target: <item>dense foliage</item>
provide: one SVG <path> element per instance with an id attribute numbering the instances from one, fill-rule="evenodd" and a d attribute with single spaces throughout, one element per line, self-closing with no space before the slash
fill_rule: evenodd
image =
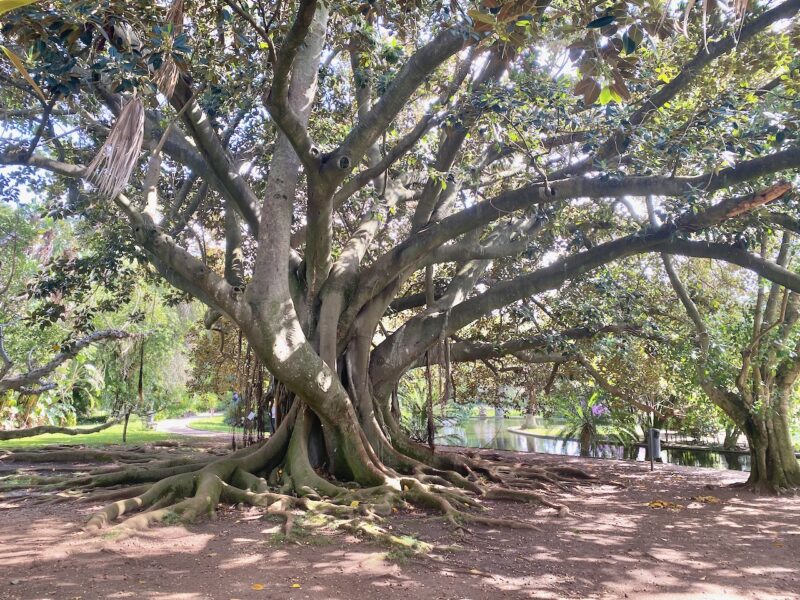
<path id="1" fill-rule="evenodd" d="M 205 306 L 203 323 L 214 335 L 193 334 L 198 352 L 191 383 L 198 392 L 238 387 L 259 421 L 273 405 L 282 426 L 260 449 L 163 480 L 129 505 L 144 509 L 181 489 L 175 509 L 190 515 L 210 511 L 223 491 L 237 500 L 256 488 L 353 500 L 344 480 L 380 496 L 379 505 L 415 501 L 467 519 L 450 502 L 469 504 L 456 492 L 437 485 L 508 496 L 508 490 L 487 490 L 469 479 L 492 470 L 421 445 L 394 398 L 404 375 L 423 369 L 427 441 L 433 441 L 434 399 L 512 398 L 530 415 L 545 398 L 586 399 L 571 410 L 590 429 L 595 404 L 637 426 L 670 424 L 700 429 L 728 425 L 743 432 L 753 453 L 752 487 L 777 492 L 800 485 L 800 468 L 790 448 L 799 363 L 800 276 L 795 272 L 799 209 L 794 186 L 800 166 L 798 0 L 674 4 L 657 0 L 579 3 L 542 0 L 359 3 L 343 0 L 184 2 L 54 2 L 13 2 L 17 9 L 3 14 L 2 43 L 14 59 L 0 67 L 4 112 L 0 153 L 6 202 L 21 204 L 35 194 L 52 219 L 73 223 L 83 251 L 39 279 L 41 318 L 57 323 L 65 309 L 53 296 L 62 293 L 76 303 L 74 327 L 81 331 L 105 307 L 91 299 L 92 282 L 102 281 L 106 302 L 135 297 L 132 286 L 157 273 L 174 288 L 174 303 L 192 297 Z M 98 525 L 119 515 L 111 506 L 97 516 Z M 457 363 L 479 364 L 459 380 Z M 131 363 L 120 357 L 116 372 L 125 374 Z"/>

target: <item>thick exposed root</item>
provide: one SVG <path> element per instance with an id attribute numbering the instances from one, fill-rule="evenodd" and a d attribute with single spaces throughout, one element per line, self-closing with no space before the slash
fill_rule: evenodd
<path id="1" fill-rule="evenodd" d="M 97 530 L 130 513 L 138 513 L 117 527 L 136 529 L 167 520 L 193 521 L 199 517 L 212 516 L 218 503 L 242 504 L 264 509 L 265 513 L 281 517 L 284 521 L 284 535 L 290 532 L 299 514 L 314 513 L 347 520 L 362 519 L 371 522 L 410 505 L 441 511 L 447 521 L 460 530 L 467 531 L 467 524 L 537 530 L 534 524 L 496 519 L 485 515 L 485 500 L 500 500 L 531 503 L 554 510 L 561 516 L 569 514 L 567 507 L 546 497 L 543 493 L 497 484 L 489 485 L 431 467 L 419 467 L 413 475 L 398 475 L 389 469 L 383 485 L 355 488 L 320 476 L 310 465 L 306 448 L 301 444 L 288 443 L 283 461 L 271 469 L 269 480 L 243 468 L 249 457 L 222 459 L 190 472 L 174 474 L 148 487 L 133 497 L 126 497 L 110 504 L 93 516 L 87 524 L 87 530 Z M 511 470 L 505 467 L 496 471 L 495 479 L 512 480 L 520 486 L 524 475 L 535 477 L 531 484 L 551 483 L 557 486 L 572 473 L 549 473 L 526 467 L 511 475 Z M 124 490 L 114 491 L 124 496 Z"/>
<path id="2" fill-rule="evenodd" d="M 88 474 L 81 476 L 58 476 L 52 477 L 30 476 L 24 476 L 13 478 L 7 483 L 0 482 L 0 491 L 7 491 L 13 489 L 23 489 L 35 487 L 37 491 L 44 492 L 71 490 L 86 492 L 100 488 L 105 488 L 123 485 L 133 485 L 158 481 L 178 474 L 194 472 L 209 460 L 189 462 L 168 467 L 162 467 L 158 465 L 137 467 L 96 474 Z"/>
<path id="3" fill-rule="evenodd" d="M 85 494 L 77 498 L 80 502 L 93 503 L 108 502 L 114 500 L 122 500 L 135 497 L 142 494 L 151 487 L 150 483 L 137 486 L 125 486 L 96 493 L 90 494 Z"/>
<path id="4" fill-rule="evenodd" d="M 569 510 L 567 506 L 549 501 L 541 495 L 533 492 L 494 487 L 487 490 L 484 496 L 486 499 L 505 500 L 535 503 L 558 511 L 559 516 L 563 517 L 569 515 Z"/>
<path id="5" fill-rule="evenodd" d="M 360 538 L 364 538 L 384 546 L 390 549 L 390 554 L 397 551 L 403 555 L 412 554 L 426 554 L 433 549 L 432 545 L 421 541 L 410 536 L 398 535 L 389 532 L 372 521 L 362 520 L 356 520 L 352 521 L 342 521 L 337 524 L 337 528 L 341 530 L 346 531 Z"/>
<path id="6" fill-rule="evenodd" d="M 351 488 L 319 476 L 307 462 L 307 453 L 289 446 L 283 466 L 273 471 L 273 486 L 265 479 L 241 468 L 239 460 L 223 459 L 192 472 L 173 475 L 150 486 L 134 497 L 126 497 L 110 504 L 93 516 L 85 527 L 89 532 L 100 529 L 129 513 L 138 513 L 117 527 L 136 529 L 167 520 L 191 521 L 203 516 L 212 516 L 218 503 L 242 504 L 265 509 L 266 513 L 283 517 L 286 532 L 290 531 L 297 515 L 310 512 L 348 520 L 359 518 L 371 521 L 412 505 L 438 510 L 458 529 L 466 530 L 466 524 L 533 529 L 538 529 L 530 523 L 494 519 L 482 514 L 486 509 L 481 500 L 505 500 L 534 503 L 555 510 L 562 516 L 568 512 L 566 507 L 534 492 L 474 484 L 468 490 L 458 486 L 447 477 L 420 472 L 414 476 L 388 476 L 382 485 L 363 488 Z"/>
<path id="7" fill-rule="evenodd" d="M 129 464 L 146 463 L 162 459 L 177 458 L 180 447 L 176 450 L 155 450 L 149 447 L 141 446 L 136 446 L 117 449 L 110 448 L 101 450 L 97 449 L 69 446 L 49 446 L 41 449 L 22 451 L 7 450 L 0 454 L 0 460 L 5 462 L 48 463 L 110 463 Z"/>
<path id="8" fill-rule="evenodd" d="M 437 470 L 453 473 L 468 481 L 487 480 L 492 483 L 510 487 L 520 487 L 544 490 L 554 488 L 566 491 L 568 487 L 581 482 L 606 483 L 613 485 L 622 485 L 611 482 L 602 482 L 589 473 L 575 467 L 564 465 L 540 467 L 522 464 L 508 464 L 508 457 L 496 453 L 475 451 L 464 449 L 460 452 L 451 451 L 434 453 L 429 448 L 411 440 L 401 432 L 392 418 L 387 421 L 392 433 L 392 441 L 399 451 L 426 465 Z"/>
<path id="9" fill-rule="evenodd" d="M 499 520 L 487 515 L 487 501 L 508 501 L 528 503 L 554 511 L 561 516 L 568 514 L 568 508 L 547 494 L 598 480 L 591 475 L 569 466 L 540 466 L 493 461 L 491 455 L 466 456 L 455 452 L 433 453 L 408 441 L 395 445 L 386 440 L 378 458 L 366 442 L 366 460 L 371 462 L 365 487 L 321 475 L 310 463 L 308 448 L 310 421 L 298 410 L 293 410 L 276 433 L 265 442 L 220 458 L 209 454 L 189 456 L 159 456 L 155 461 L 139 465 L 138 461 L 114 456 L 114 465 L 97 467 L 80 476 L 68 475 L 49 478 L 33 476 L 27 481 L 9 479 L 8 486 L 35 487 L 43 491 L 71 490 L 56 497 L 110 503 L 90 517 L 85 529 L 94 532 L 113 525 L 115 533 L 129 532 L 160 522 L 190 522 L 199 518 L 213 517 L 219 503 L 253 506 L 283 520 L 283 534 L 289 536 L 296 524 L 316 515 L 339 528 L 389 544 L 393 535 L 379 527 L 383 517 L 412 506 L 435 510 L 456 528 L 468 532 L 467 525 L 538 529 L 528 521 Z"/>
<path id="10" fill-rule="evenodd" d="M 66 491 L 86 494 L 98 489 L 117 488 L 121 486 L 132 486 L 156 482 L 174 475 L 195 472 L 221 458 L 215 450 L 178 454 L 173 451 L 154 452 L 144 447 L 135 447 L 125 451 L 98 451 L 91 449 L 64 449 L 56 447 L 40 451 L 11 453 L 2 457 L 3 462 L 17 461 L 36 464 L 47 463 L 43 468 L 32 466 L 19 469 L 0 478 L 0 492 L 32 488 L 35 494 Z M 258 450 L 262 444 L 255 444 L 232 455 L 243 458 Z M 39 472 L 51 470 L 50 463 L 58 466 L 54 475 L 40 475 Z M 80 466 L 88 462 L 112 463 L 94 467 Z M 60 499 L 71 497 L 59 494 Z M 67 475 L 64 471 L 73 472 Z"/>
<path id="11" fill-rule="evenodd" d="M 713 489 L 719 487 L 723 487 L 731 489 L 742 489 L 750 492 L 756 495 L 773 496 L 782 496 L 787 495 L 794 496 L 800 494 L 800 483 L 795 484 L 784 481 L 782 485 L 769 481 L 759 479 L 753 482 L 752 475 L 747 481 L 728 484 L 723 486 L 707 485 L 707 489 Z"/>

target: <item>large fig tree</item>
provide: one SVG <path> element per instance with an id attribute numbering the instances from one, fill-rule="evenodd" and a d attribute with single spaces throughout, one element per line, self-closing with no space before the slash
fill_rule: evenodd
<path id="1" fill-rule="evenodd" d="M 183 465 L 133 498 L 112 504 L 91 520 L 98 527 L 128 511 L 145 511 L 133 522 L 148 522 L 172 511 L 190 517 L 212 511 L 220 499 L 283 507 L 300 505 L 335 511 L 359 510 L 359 503 L 386 510 L 406 502 L 433 507 L 453 518 L 486 519 L 466 510 L 481 496 L 537 501 L 560 508 L 532 492 L 516 488 L 525 480 L 548 482 L 581 475 L 566 469 L 508 471 L 415 444 L 402 433 L 391 406 L 392 390 L 407 369 L 447 358 L 538 348 L 543 338 L 518 338 L 486 349 L 457 333 L 482 317 L 535 296 L 545 301 L 563 285 L 624 257 L 653 252 L 727 260 L 793 291 L 800 291 L 800 276 L 718 235 L 718 227 L 775 204 L 790 207 L 791 185 L 784 180 L 799 167 L 793 57 L 800 0 L 751 3 L 746 11 L 697 6 L 680 15 L 657 1 L 577 4 L 544 0 L 471 3 L 320 0 L 192 2 L 55 2 L 32 3 L 3 15 L 2 43 L 17 60 L 2 64 L 4 138 L 0 158 L 9 182 L 30 190 L 65 189 L 50 201 L 64 214 L 79 215 L 116 234 L 120 218 L 147 259 L 171 284 L 208 305 L 207 324 L 222 318 L 234 323 L 277 383 L 271 390 L 283 408 L 282 425 L 266 442 L 192 470 Z M 612 217 L 633 197 L 669 197 L 662 224 L 637 227 Z"/>

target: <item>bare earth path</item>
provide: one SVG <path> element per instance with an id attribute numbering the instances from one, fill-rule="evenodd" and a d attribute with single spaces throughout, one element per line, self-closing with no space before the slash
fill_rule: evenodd
<path id="1" fill-rule="evenodd" d="M 235 508 L 223 509 L 215 522 L 158 527 L 131 538 L 86 537 L 79 528 L 94 507 L 72 503 L 33 507 L 18 499 L 0 500 L 0 599 L 167 599 L 171 600 L 232 599 L 431 599 L 566 598 L 666 600 L 679 598 L 775 600 L 800 598 L 800 497 L 762 498 L 743 491 L 706 488 L 706 484 L 723 484 L 742 480 L 745 474 L 663 465 L 650 475 L 645 464 L 495 452 L 516 461 L 567 462 L 625 483 L 625 490 L 607 486 L 587 488 L 562 496 L 573 512 L 567 518 L 557 518 L 552 511 L 505 503 L 493 503 L 492 516 L 537 521 L 542 532 L 477 527 L 471 535 L 457 536 L 435 515 L 420 512 L 398 513 L 389 521 L 395 531 L 413 535 L 440 546 L 431 556 L 412 558 L 399 564 L 386 560 L 386 550 L 343 533 L 314 534 L 295 544 L 273 541 L 274 522 L 262 520 L 259 511 Z M 677 510 L 648 508 L 651 500 L 665 500 L 682 506 Z M 690 497 L 714 495 L 722 501 L 716 504 L 693 502 Z"/>

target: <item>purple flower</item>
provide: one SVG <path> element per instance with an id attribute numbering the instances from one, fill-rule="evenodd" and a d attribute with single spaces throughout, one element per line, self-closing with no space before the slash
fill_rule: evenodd
<path id="1" fill-rule="evenodd" d="M 599 404 L 595 404 L 597 405 L 592 406 L 591 410 L 593 417 L 600 417 L 604 415 L 609 413 L 609 410 L 604 406 Z"/>

